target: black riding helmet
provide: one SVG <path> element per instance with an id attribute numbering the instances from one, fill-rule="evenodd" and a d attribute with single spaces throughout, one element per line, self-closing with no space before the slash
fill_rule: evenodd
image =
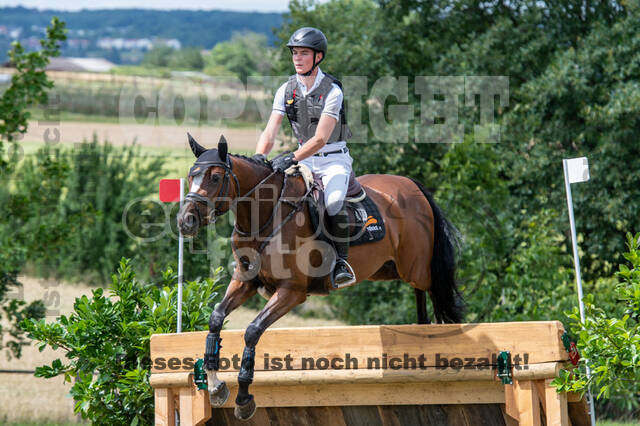
<path id="1" fill-rule="evenodd" d="M 303 47 L 312 49 L 314 51 L 313 64 L 310 70 L 302 75 L 307 76 L 311 74 L 316 66 L 323 60 L 326 55 L 328 44 L 326 37 L 320 30 L 312 27 L 304 27 L 295 31 L 290 38 L 287 45 L 291 51 L 295 47 Z M 322 52 L 323 56 L 321 60 L 316 63 L 316 56 L 317 52 Z"/>

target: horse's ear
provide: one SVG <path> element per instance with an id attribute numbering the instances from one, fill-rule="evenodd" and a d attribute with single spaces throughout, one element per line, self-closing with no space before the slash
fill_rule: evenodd
<path id="1" fill-rule="evenodd" d="M 218 143 L 218 154 L 220 158 L 223 162 L 226 162 L 226 160 L 228 149 L 227 141 L 223 135 L 222 134 Z"/>
<path id="2" fill-rule="evenodd" d="M 188 133 L 187 132 L 189 144 L 191 148 L 192 151 L 196 157 L 196 158 L 206 151 L 206 148 L 205 148 L 198 144 L 194 138 Z"/>

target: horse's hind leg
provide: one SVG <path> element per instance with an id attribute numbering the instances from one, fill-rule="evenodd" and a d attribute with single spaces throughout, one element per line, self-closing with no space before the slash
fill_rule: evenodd
<path id="1" fill-rule="evenodd" d="M 398 277 L 408 283 L 414 288 L 416 304 L 417 320 L 417 324 L 430 324 L 429 314 L 427 309 L 426 296 L 427 292 L 431 296 L 430 290 L 432 282 L 431 278 L 430 259 L 425 259 L 421 256 L 426 250 L 406 250 L 405 253 L 401 253 L 397 262 Z"/>
<path id="2" fill-rule="evenodd" d="M 292 308 L 306 300 L 306 292 L 288 288 L 278 287 L 273 295 L 263 309 L 247 328 L 245 332 L 245 346 L 241 363 L 241 368 L 238 377 L 239 388 L 236 400 L 235 416 L 239 419 L 243 420 L 247 420 L 252 417 L 256 410 L 256 406 L 253 395 L 249 394 L 249 386 L 253 381 L 255 358 L 255 348 L 261 336 L 268 327 L 292 309 Z"/>
<path id="3" fill-rule="evenodd" d="M 418 324 L 430 324 L 430 322 L 427 310 L 426 301 L 426 292 L 418 288 L 414 288 L 416 301 L 417 316 Z"/>
<path id="4" fill-rule="evenodd" d="M 220 351 L 221 345 L 220 331 L 222 328 L 225 317 L 232 311 L 243 303 L 257 291 L 257 285 L 251 282 L 244 282 L 236 280 L 232 280 L 221 303 L 215 308 L 210 317 L 209 324 L 209 333 L 207 336 L 204 357 L 204 364 L 207 375 L 209 397 L 212 406 L 217 407 L 222 406 L 226 401 L 229 395 L 229 391 L 225 383 L 217 378 L 217 372 L 219 368 Z"/>

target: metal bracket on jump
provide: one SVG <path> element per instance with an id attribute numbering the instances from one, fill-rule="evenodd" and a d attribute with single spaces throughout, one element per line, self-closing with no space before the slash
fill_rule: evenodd
<path id="1" fill-rule="evenodd" d="M 504 385 L 513 384 L 512 369 L 513 365 L 512 365 L 509 351 L 501 351 L 497 357 L 497 377 L 501 380 Z"/>
<path id="2" fill-rule="evenodd" d="M 194 383 L 197 387 L 197 389 L 202 390 L 207 390 L 208 385 L 207 376 L 204 370 L 204 360 L 201 358 L 199 358 L 194 365 L 193 379 Z"/>

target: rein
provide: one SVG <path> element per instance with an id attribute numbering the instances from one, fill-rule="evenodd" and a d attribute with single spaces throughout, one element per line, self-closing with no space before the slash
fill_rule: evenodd
<path id="1" fill-rule="evenodd" d="M 288 179 L 285 173 L 281 191 L 278 199 L 270 217 L 260 229 L 255 233 L 258 235 L 272 223 L 278 212 L 281 204 L 289 204 L 292 208 L 291 212 L 285 217 L 281 223 L 276 226 L 260 245 L 257 250 L 257 255 L 261 254 L 264 249 L 272 239 L 293 216 L 302 207 L 304 202 L 310 194 L 313 189 L 312 185 L 296 203 L 283 198 L 287 185 Z M 233 232 L 241 236 L 254 236 L 255 234 L 250 232 L 246 232 L 239 229 L 236 222 Z M 265 179 L 253 188 L 251 192 L 258 188 L 266 179 Z M 236 248 L 231 238 L 232 248 L 235 252 Z"/>
<path id="2" fill-rule="evenodd" d="M 278 226 L 275 227 L 258 248 L 258 254 L 260 254 L 271 240 L 303 205 L 303 203 L 310 194 L 313 188 L 313 185 L 308 189 L 298 202 L 293 202 L 283 198 L 287 187 L 288 178 L 285 173 L 281 190 L 278 199 L 270 217 L 255 233 L 242 231 L 235 222 L 233 232 L 244 237 L 250 237 L 259 236 L 268 226 L 272 224 L 283 203 L 290 205 L 293 209 Z M 230 160 L 226 162 L 214 161 L 203 162 L 195 164 L 208 167 L 217 166 L 222 168 L 226 171 L 223 176 L 223 186 L 216 198 L 226 198 L 229 194 L 229 175 L 233 178 L 235 195 L 239 195 L 239 181 L 232 169 L 232 164 Z M 184 199 L 195 203 L 200 202 L 210 206 L 213 201 L 195 192 L 189 192 Z M 246 198 L 252 194 L 268 180 L 274 176 L 277 172 L 273 171 L 246 193 L 238 198 Z M 218 217 L 225 213 L 220 211 L 217 204 L 224 202 L 224 200 L 213 202 L 213 210 L 211 215 L 214 219 L 209 222 L 214 224 Z M 198 215 L 198 219 L 202 222 L 199 209 L 195 209 Z M 231 241 L 233 250 L 236 250 L 232 237 Z"/>

